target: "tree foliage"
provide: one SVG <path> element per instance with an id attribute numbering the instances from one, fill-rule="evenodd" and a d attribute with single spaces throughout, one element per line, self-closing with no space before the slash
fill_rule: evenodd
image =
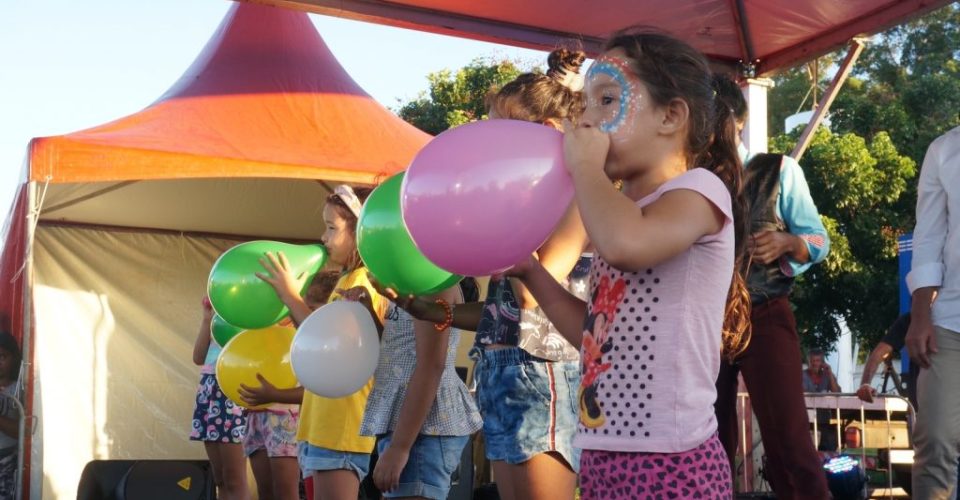
<path id="1" fill-rule="evenodd" d="M 928 145 L 935 138 L 960 123 L 960 7 L 952 5 L 875 37 L 865 50 L 854 71 L 833 104 L 830 115 L 832 131 L 819 129 L 801 162 L 816 203 L 832 239 L 832 249 L 825 263 L 814 267 L 800 278 L 793 300 L 805 344 L 830 348 L 840 332 L 837 318 L 842 318 L 865 346 L 872 347 L 898 313 L 898 286 L 897 237 L 913 229 L 916 197 L 915 177 Z M 812 109 L 813 101 L 807 95 L 813 82 L 806 66 L 789 70 L 775 77 L 775 87 L 770 94 L 771 131 L 776 133 L 770 149 L 789 153 L 800 131 L 783 131 L 783 119 L 801 109 Z M 840 54 L 834 54 L 820 60 L 820 68 L 830 67 Z M 829 83 L 824 74 L 815 81 L 821 93 Z"/>
<path id="2" fill-rule="evenodd" d="M 416 99 L 402 105 L 397 112 L 401 118 L 428 133 L 435 135 L 447 129 L 467 122 L 484 118 L 487 112 L 484 100 L 489 90 L 507 83 L 524 71 L 516 61 L 478 58 L 456 72 L 446 69 L 428 74 L 429 91 L 422 94 Z"/>

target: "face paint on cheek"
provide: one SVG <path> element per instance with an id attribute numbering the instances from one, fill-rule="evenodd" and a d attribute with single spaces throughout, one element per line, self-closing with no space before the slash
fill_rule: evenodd
<path id="1" fill-rule="evenodd" d="M 641 94 L 637 79 L 630 76 L 630 73 L 625 61 L 616 58 L 600 57 L 590 68 L 586 76 L 587 80 L 595 79 L 602 75 L 607 77 L 615 83 L 614 90 L 618 95 L 616 101 L 605 105 L 598 100 L 607 98 L 592 96 L 588 100 L 588 107 L 605 110 L 597 127 L 604 133 L 613 134 L 620 132 L 630 132 L 624 127 L 631 127 L 634 123 L 634 119 L 642 104 Z"/>

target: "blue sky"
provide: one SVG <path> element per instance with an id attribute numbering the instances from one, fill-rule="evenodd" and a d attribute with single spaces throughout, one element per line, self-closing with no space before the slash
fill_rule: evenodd
<path id="1" fill-rule="evenodd" d="M 21 174 L 27 141 L 32 137 L 62 134 L 103 123 L 142 109 L 162 94 L 193 61 L 230 7 L 229 0 L 165 0 L 161 1 L 125 0 L 4 0 L 0 6 L 0 208 L 5 214 Z M 545 63 L 546 53 L 320 16 L 310 17 L 341 64 L 368 93 L 388 107 L 396 107 L 397 99 L 408 100 L 427 88 L 426 75 L 434 70 L 459 68 L 477 57 L 505 57 L 535 64 Z"/>

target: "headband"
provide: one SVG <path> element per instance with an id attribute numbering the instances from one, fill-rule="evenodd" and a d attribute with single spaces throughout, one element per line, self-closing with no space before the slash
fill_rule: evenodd
<path id="1" fill-rule="evenodd" d="M 347 185 L 339 185 L 334 189 L 334 194 L 340 198 L 348 208 L 354 216 L 358 218 L 361 210 L 362 204 L 352 188 Z"/>

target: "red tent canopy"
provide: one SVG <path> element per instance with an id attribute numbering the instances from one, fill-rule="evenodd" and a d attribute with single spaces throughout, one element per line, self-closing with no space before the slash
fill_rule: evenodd
<path id="1" fill-rule="evenodd" d="M 548 50 L 564 39 L 581 39 L 589 52 L 599 51 L 605 38 L 615 31 L 633 25 L 645 25 L 660 28 L 687 41 L 716 61 L 735 64 L 741 61 L 755 63 L 759 75 L 802 62 L 839 47 L 855 36 L 874 33 L 947 4 L 949 0 L 600 0 L 587 2 L 580 0 L 390 0 L 245 0 L 277 5 L 330 15 L 482 40 Z"/>
<path id="2" fill-rule="evenodd" d="M 24 341 L 26 415 L 34 415 L 36 367 L 56 368 L 56 362 L 44 357 L 43 345 L 53 345 L 61 333 L 88 346 L 95 333 L 78 324 L 75 332 L 50 331 L 50 320 L 56 315 L 37 289 L 55 290 L 79 304 L 84 294 L 95 289 L 116 319 L 114 339 L 129 348 L 128 355 L 157 356 L 135 375 L 151 382 L 171 371 L 151 348 L 130 322 L 144 310 L 144 322 L 160 316 L 149 337 L 175 339 L 190 328 L 176 311 L 195 309 L 193 283 L 204 283 L 203 275 L 184 277 L 184 269 L 209 268 L 204 248 L 253 237 L 272 239 L 318 239 L 324 230 L 320 212 L 330 188 L 324 181 L 369 184 L 405 168 L 430 136 L 409 125 L 366 94 L 340 66 L 305 13 L 267 6 L 239 3 L 234 5 L 194 63 L 164 95 L 144 110 L 101 126 L 60 136 L 33 139 L 29 149 L 27 181 L 20 190 L 7 223 L 0 272 L 0 325 Z M 71 451 L 25 452 L 24 498 L 41 496 L 40 488 L 30 492 L 31 479 L 50 495 L 69 491 L 87 457 L 89 443 L 57 443 Z M 129 432 L 126 452 L 112 446 L 110 456 L 129 452 L 129 446 L 152 447 L 175 456 L 178 444 L 150 440 L 173 431 L 152 425 L 157 434 Z M 103 268 L 103 263 L 139 262 L 137 269 L 159 270 L 134 279 L 145 280 L 140 293 L 124 292 L 124 277 Z M 121 351 L 104 348 L 100 366 L 124 366 Z M 88 253 L 109 236 L 114 242 L 102 263 Z M 50 283 L 71 273 L 63 270 L 70 264 L 80 265 L 76 283 Z M 38 474 L 43 456 L 58 458 L 56 464 Z M 170 268 L 180 272 L 181 279 L 159 284 Z M 21 450 L 34 450 L 30 423 Z M 54 427 L 55 413 L 46 412 L 43 427 Z M 77 421 L 78 430 L 90 430 L 92 423 Z M 42 268 L 33 258 L 48 258 Z M 46 385 L 49 394 L 59 382 Z"/>
<path id="3" fill-rule="evenodd" d="M 61 136 L 34 139 L 30 152 L 30 179 L 57 183 L 126 180 L 214 177 L 273 177 L 322 179 L 369 184 L 382 175 L 402 170 L 430 137 L 402 120 L 367 95 L 341 67 L 305 14 L 266 6 L 239 3 L 233 7 L 195 62 L 159 100 L 140 112 L 101 126 Z"/>

